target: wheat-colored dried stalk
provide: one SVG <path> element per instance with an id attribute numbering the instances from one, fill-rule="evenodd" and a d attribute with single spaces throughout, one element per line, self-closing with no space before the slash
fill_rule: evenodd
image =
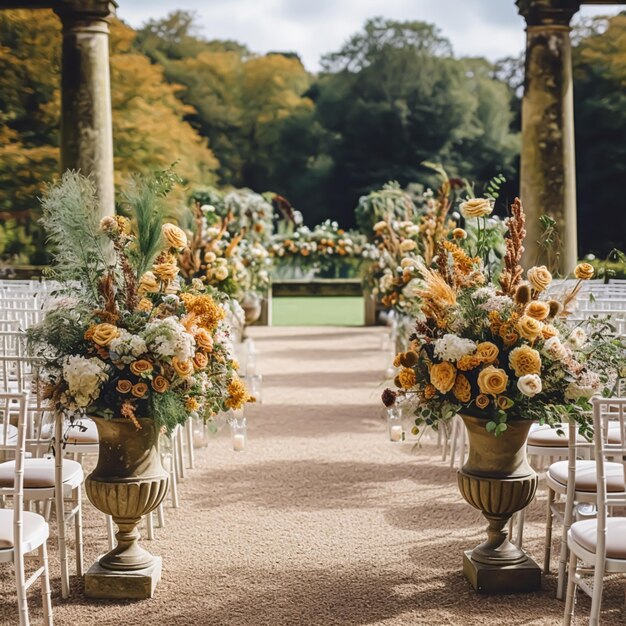
<path id="1" fill-rule="evenodd" d="M 525 216 L 522 204 L 519 198 L 516 198 L 511 207 L 511 215 L 506 221 L 508 231 L 505 238 L 506 252 L 504 258 L 504 268 L 500 277 L 500 284 L 503 295 L 513 296 L 516 289 L 521 280 L 523 273 L 523 269 L 520 264 L 524 248 L 523 243 L 526 235 L 525 222 Z"/>

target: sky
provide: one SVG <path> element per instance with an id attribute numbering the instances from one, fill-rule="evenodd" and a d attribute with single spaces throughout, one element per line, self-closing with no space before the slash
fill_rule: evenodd
<path id="1" fill-rule="evenodd" d="M 524 47 L 524 21 L 518 14 L 513 0 L 175 0 L 119 0 L 118 16 L 136 28 L 150 18 L 159 18 L 176 9 L 195 11 L 202 35 L 210 39 L 231 39 L 247 45 L 253 52 L 262 53 L 270 51 L 296 51 L 309 71 L 319 70 L 319 59 L 324 53 L 338 50 L 350 35 L 360 30 L 366 19 L 380 15 L 388 19 L 429 21 L 436 24 L 451 42 L 456 56 L 483 56 L 491 60 L 518 55 Z M 583 7 L 581 14 L 586 16 L 615 13 L 619 10 L 614 6 Z"/>

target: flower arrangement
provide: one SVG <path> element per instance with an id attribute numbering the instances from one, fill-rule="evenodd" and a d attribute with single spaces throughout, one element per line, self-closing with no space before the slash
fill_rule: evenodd
<path id="1" fill-rule="evenodd" d="M 356 266 L 362 257 L 365 247 L 365 237 L 358 232 L 347 232 L 340 228 L 337 222 L 328 220 L 312 229 L 303 225 L 296 226 L 292 231 L 274 235 L 268 251 L 282 267 L 289 266 L 316 272 L 329 272 L 339 262 L 344 262 Z"/>
<path id="2" fill-rule="evenodd" d="M 419 262 L 420 279 L 416 294 L 420 301 L 423 318 L 418 321 L 408 350 L 397 355 L 395 365 L 400 368 L 394 382 L 397 390 L 384 390 L 383 403 L 391 407 L 399 397 L 409 398 L 415 405 L 415 435 L 424 425 L 435 426 L 460 412 L 484 418 L 487 430 L 499 435 L 506 431 L 509 420 L 527 419 L 555 425 L 571 416 L 585 426 L 584 412 L 589 410 L 589 397 L 599 393 L 609 393 L 626 361 L 626 350 L 622 341 L 599 329 L 588 334 L 581 327 L 571 328 L 566 324 L 567 306 L 580 288 L 580 282 L 593 277 L 593 268 L 587 264 L 580 264 L 574 272 L 579 281 L 563 300 L 552 299 L 547 293 L 553 277 L 545 266 L 532 267 L 525 274 L 520 264 L 525 234 L 525 217 L 520 201 L 516 199 L 506 224 L 504 267 L 496 283 L 485 268 L 484 257 L 469 255 L 456 241 L 442 241 L 438 246 L 435 269 Z M 480 234 L 492 206 L 490 199 L 470 199 L 460 206 L 466 220 L 483 220 L 476 228 Z M 479 235 L 478 249 L 484 251 Z"/>
<path id="3" fill-rule="evenodd" d="M 190 234 L 189 246 L 179 252 L 179 262 L 183 276 L 188 279 L 195 278 L 236 300 L 241 300 L 249 286 L 251 279 L 239 249 L 246 232 L 240 232 L 232 236 L 228 230 L 233 218 L 230 214 L 223 218 L 218 216 L 213 205 L 197 205 L 195 209 L 195 229 Z"/>
<path id="4" fill-rule="evenodd" d="M 238 408 L 251 399 L 237 373 L 221 294 L 196 279 L 186 286 L 181 282 L 176 257 L 187 245 L 186 233 L 173 224 L 164 224 L 161 200 L 174 183 L 169 173 L 161 173 L 153 180 L 135 179 L 124 196 L 127 209 L 133 214 L 133 221 L 119 215 L 96 220 L 98 205 L 92 181 L 73 172 L 66 173 L 60 183 L 49 188 L 43 202 L 43 221 L 54 249 L 54 277 L 61 282 L 65 298 L 45 316 L 43 322 L 29 331 L 30 352 L 44 360 L 42 377 L 46 384 L 45 392 L 57 408 L 72 417 L 84 413 L 106 418 L 125 417 L 139 426 L 138 418 L 150 418 L 169 429 L 191 417 L 201 416 L 206 419 L 220 411 Z"/>

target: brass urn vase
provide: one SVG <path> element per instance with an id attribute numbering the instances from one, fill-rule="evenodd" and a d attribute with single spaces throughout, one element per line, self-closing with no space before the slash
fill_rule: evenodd
<path id="1" fill-rule="evenodd" d="M 158 446 L 159 431 L 153 419 L 139 418 L 139 429 L 128 418 L 107 419 L 94 417 L 99 437 L 99 455 L 96 467 L 86 479 L 85 486 L 88 498 L 97 509 L 110 516 L 118 527 L 116 548 L 101 557 L 96 565 L 97 572 L 90 570 L 86 578 L 86 593 L 95 597 L 150 597 L 160 574 L 160 560 L 152 555 L 138 544 L 140 536 L 137 526 L 143 517 L 158 507 L 167 493 L 169 478 L 162 464 Z M 141 583 L 133 596 L 133 584 L 124 583 L 124 575 L 129 575 L 134 583 Z M 146 585 L 147 578 L 151 590 L 148 596 L 143 589 Z M 115 590 L 125 586 L 126 590 L 119 593 Z"/>
<path id="2" fill-rule="evenodd" d="M 522 549 L 509 541 L 507 525 L 512 515 L 528 506 L 533 499 L 537 490 L 538 476 L 529 464 L 526 453 L 526 442 L 532 422 L 528 420 L 509 421 L 505 432 L 496 437 L 485 429 L 488 419 L 461 414 L 467 430 L 469 442 L 469 454 L 466 462 L 458 474 L 459 489 L 464 499 L 480 511 L 488 521 L 487 540 L 464 554 L 464 572 L 476 590 L 482 593 L 509 593 L 519 591 L 533 591 L 540 587 L 541 577 L 539 568 Z"/>

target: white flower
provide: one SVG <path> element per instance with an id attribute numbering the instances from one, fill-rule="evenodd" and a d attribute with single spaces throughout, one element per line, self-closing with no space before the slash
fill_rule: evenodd
<path id="1" fill-rule="evenodd" d="M 569 384 L 565 391 L 565 397 L 569 400 L 576 400 L 582 398 L 590 398 L 600 392 L 602 385 L 600 378 L 595 372 L 586 372 L 575 381 Z"/>
<path id="2" fill-rule="evenodd" d="M 150 350 L 160 357 L 172 357 L 176 356 L 180 361 L 187 361 L 193 357 L 195 353 L 195 341 L 192 335 L 188 333 L 183 325 L 174 317 L 168 317 L 161 320 L 156 320 L 147 324 L 142 334 L 145 341 Z"/>
<path id="3" fill-rule="evenodd" d="M 213 276 L 217 279 L 215 280 L 221 281 L 225 280 L 228 276 L 229 274 L 228 269 L 225 265 L 221 265 L 217 267 L 216 267 L 214 271 L 213 272 Z"/>
<path id="4" fill-rule="evenodd" d="M 214 213 L 215 211 L 215 207 L 211 205 L 203 204 L 200 208 L 203 213 Z"/>
<path id="5" fill-rule="evenodd" d="M 496 290 L 492 287 L 481 287 L 472 293 L 471 298 L 476 301 L 482 300 L 486 300 L 496 296 Z"/>
<path id="6" fill-rule="evenodd" d="M 583 328 L 579 327 L 575 327 L 571 332 L 569 336 L 566 341 L 568 345 L 574 348 L 580 348 L 584 345 L 587 340 L 587 335 Z"/>
<path id="7" fill-rule="evenodd" d="M 476 345 L 474 341 L 459 337 L 453 334 L 447 334 L 434 342 L 434 354 L 440 359 L 448 361 L 456 361 L 466 355 L 473 353 L 476 349 Z"/>
<path id="8" fill-rule="evenodd" d="M 542 391 L 542 382 L 540 376 L 536 374 L 530 374 L 519 377 L 517 384 L 517 387 L 522 394 L 528 397 L 533 397 Z"/>
<path id="9" fill-rule="evenodd" d="M 79 355 L 73 355 L 66 358 L 63 363 L 63 377 L 68 386 L 68 393 L 70 397 L 70 408 L 84 408 L 90 405 L 98 398 L 102 385 L 109 377 L 107 364 L 97 357 L 91 358 L 86 358 Z"/>
<path id="10" fill-rule="evenodd" d="M 389 291 L 393 289 L 393 275 L 385 273 L 380 280 L 380 289 L 383 291 Z"/>
<path id="11" fill-rule="evenodd" d="M 554 336 L 545 341 L 542 352 L 545 356 L 547 356 L 553 360 L 562 360 L 568 356 L 567 350 L 558 337 Z"/>
<path id="12" fill-rule="evenodd" d="M 495 295 L 487 299 L 482 305 L 481 303 L 480 308 L 488 312 L 495 311 L 502 311 L 513 304 L 512 299 L 508 296 L 499 296 Z"/>
<path id="13" fill-rule="evenodd" d="M 148 351 L 147 346 L 143 338 L 137 335 L 133 335 L 125 329 L 120 329 L 120 333 L 118 337 L 111 341 L 109 348 L 113 361 L 117 360 L 123 363 L 128 364 L 134 361 L 138 357 Z"/>

